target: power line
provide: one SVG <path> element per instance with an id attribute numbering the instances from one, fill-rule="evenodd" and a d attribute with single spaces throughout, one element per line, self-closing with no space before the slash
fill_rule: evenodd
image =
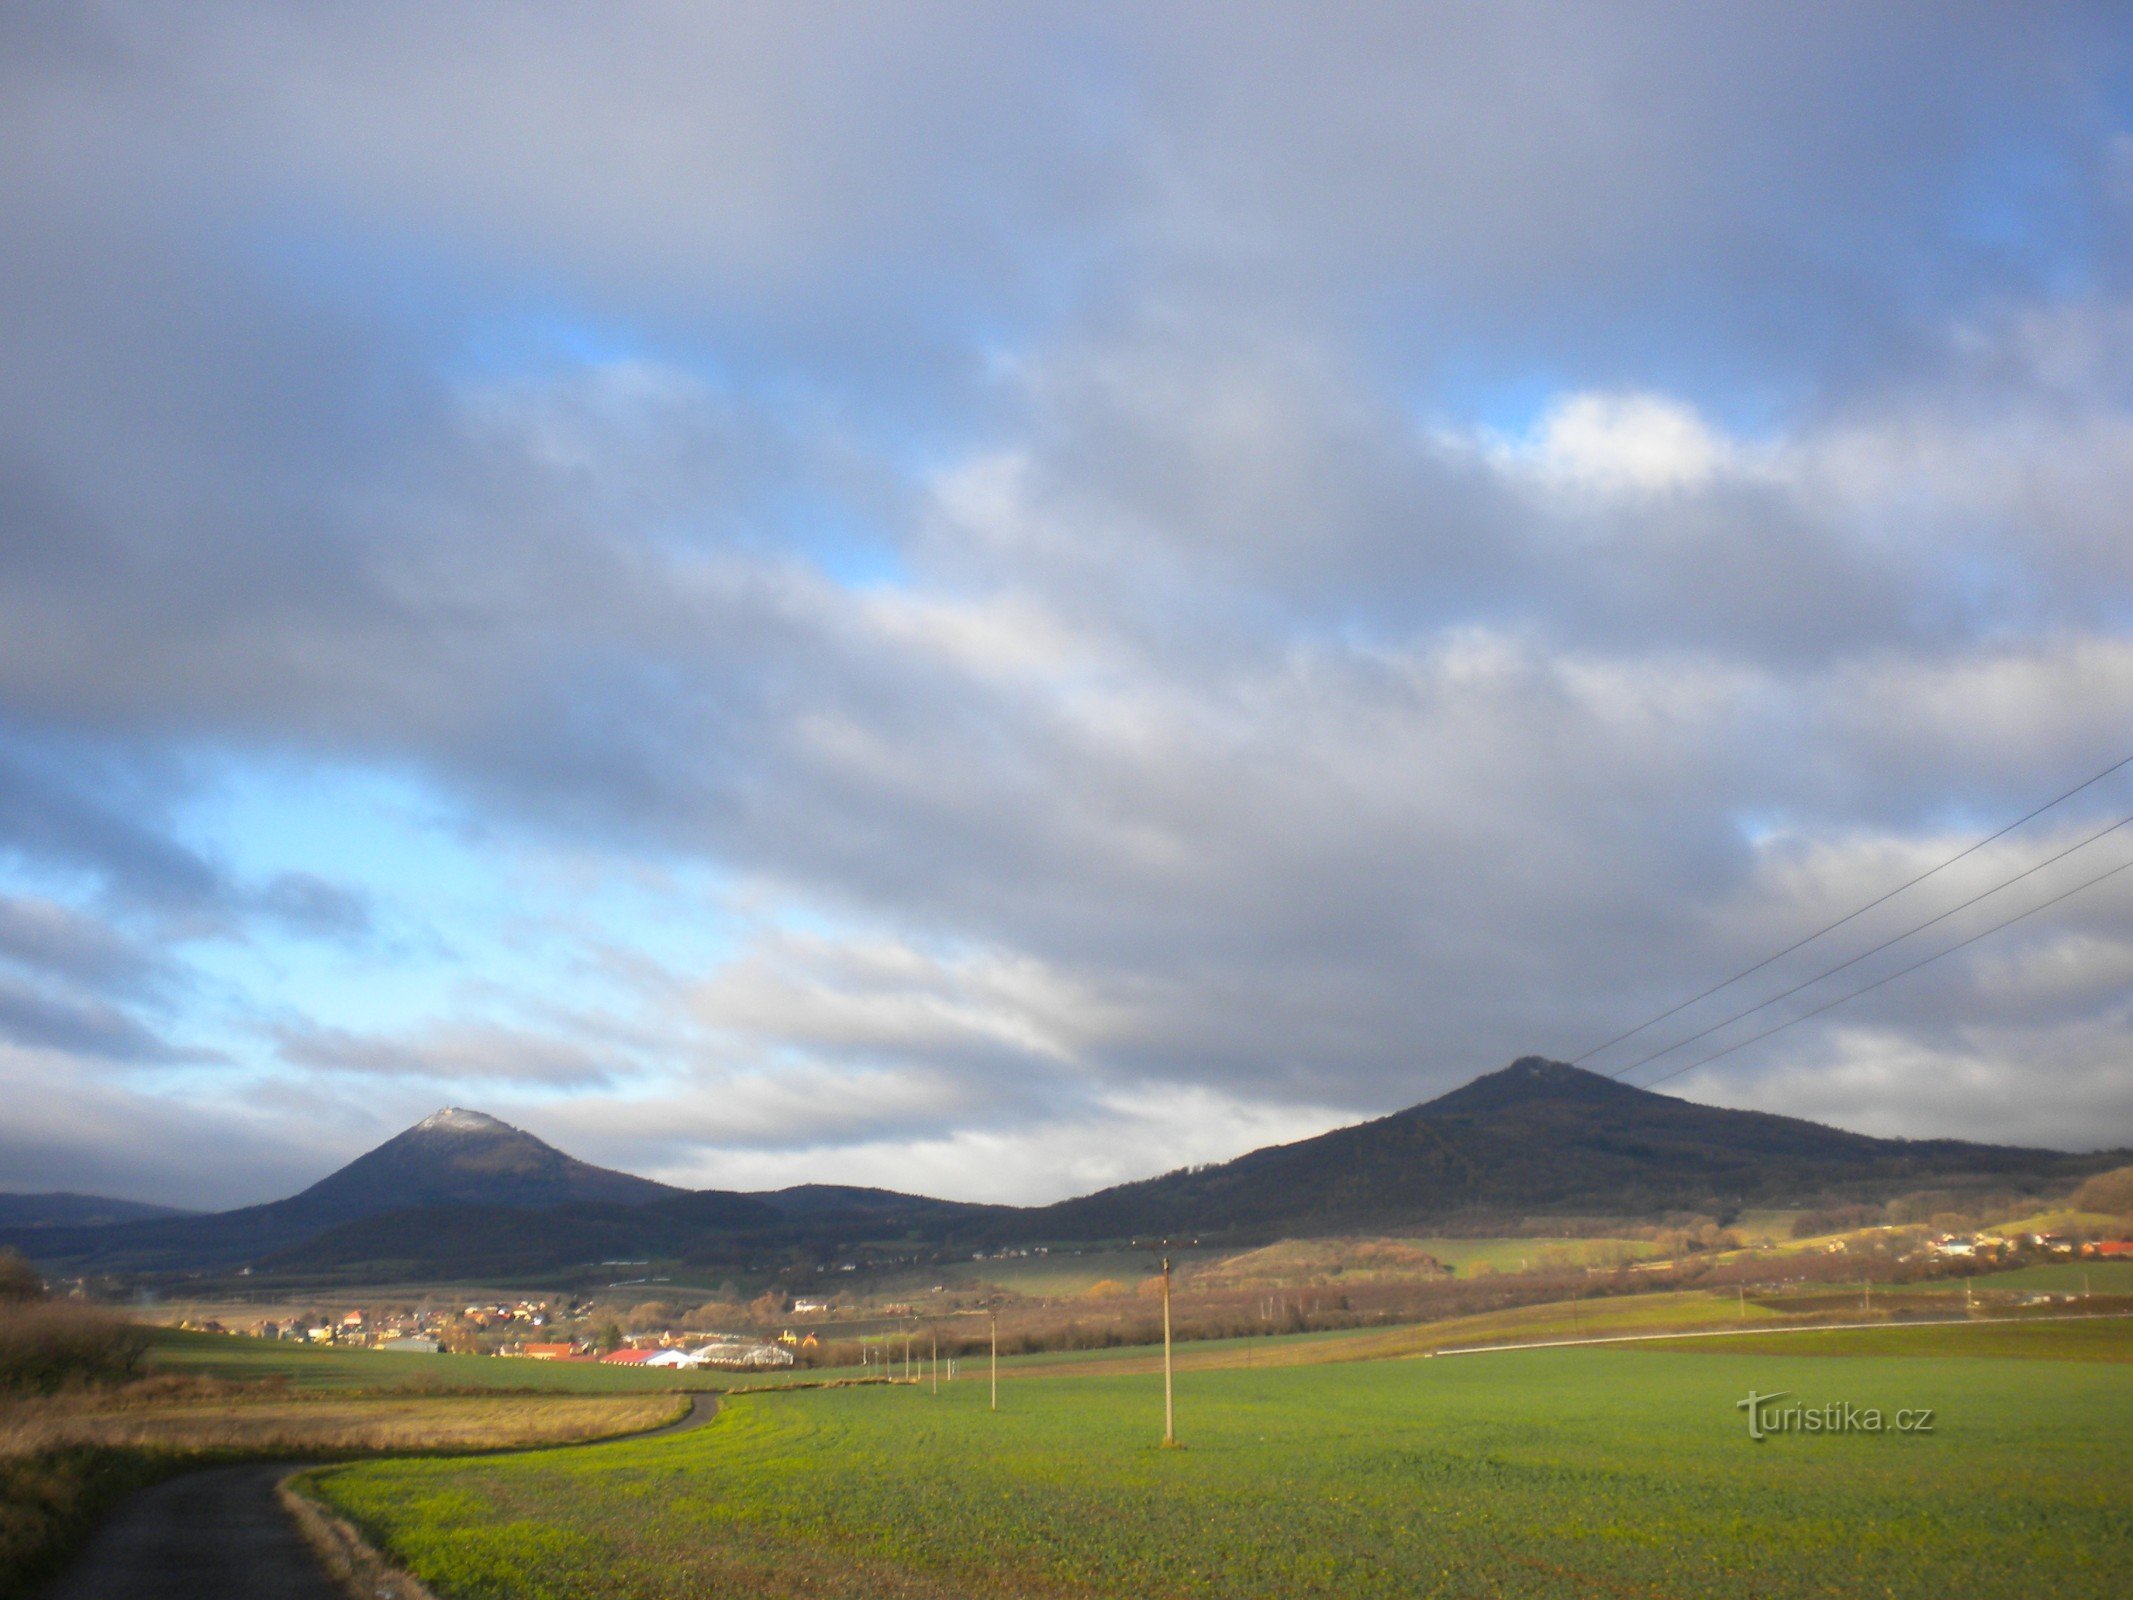
<path id="1" fill-rule="evenodd" d="M 1895 888 L 1703 991 L 1574 1058 L 1573 1064 L 1580 1064 L 1717 993 L 1863 915 L 1949 867 L 2133 763 L 2133 753 L 2101 771 Z"/>
<path id="2" fill-rule="evenodd" d="M 2006 889 L 2133 822 L 2130 814 L 2004 881 L 1943 912 L 1761 1002 L 1714 1023 L 1628 1065 L 1606 1074 L 1616 1079 L 1797 994 L 1889 948 Z"/>
<path id="3" fill-rule="evenodd" d="M 1884 985 L 1918 970 L 2132 868 L 2132 859 L 2031 908 L 1966 938 L 1932 955 L 1800 1015 L 1661 1075 L 1642 1087 L 1648 1089 L 1812 1018 Z"/>

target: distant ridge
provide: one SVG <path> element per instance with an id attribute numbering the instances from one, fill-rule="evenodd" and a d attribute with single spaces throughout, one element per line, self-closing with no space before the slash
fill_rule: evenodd
<path id="1" fill-rule="evenodd" d="M 2017 1187 L 2070 1183 L 2119 1159 L 1949 1140 L 1913 1141 L 1875 1138 L 1796 1118 L 1698 1105 L 1541 1057 L 1525 1057 L 1424 1104 L 1289 1145 L 1261 1149 L 1219 1165 L 1123 1185 L 1048 1208 L 1043 1217 L 1062 1237 L 1194 1235 L 1247 1240 L 1455 1224 L 1471 1218 L 1558 1214 L 1634 1217 L 1681 1211 L 1724 1213 L 1752 1204 L 1782 1206 L 1842 1195 L 1867 1199 L 1949 1180 L 1995 1180 Z"/>
<path id="2" fill-rule="evenodd" d="M 106 1271 L 201 1271 L 247 1264 L 282 1275 L 411 1280 L 596 1270 L 603 1261 L 644 1258 L 706 1268 L 764 1269 L 863 1257 L 901 1259 L 1016 1244 L 1087 1244 L 1190 1236 L 1208 1243 L 1257 1244 L 1280 1238 L 1484 1227 L 1549 1216 L 1632 1218 L 1883 1198 L 1926 1187 L 1994 1187 L 2024 1194 L 2061 1194 L 2090 1173 L 2126 1163 L 2128 1152 L 2084 1154 L 1947 1141 L 1884 1140 L 1795 1118 L 1697 1105 L 1540 1057 L 1526 1057 L 1424 1104 L 1315 1137 L 1039 1208 L 975 1205 L 865 1188 L 816 1183 L 763 1194 L 683 1190 L 580 1162 L 525 1132 L 477 1111 L 447 1106 L 290 1199 L 234 1212 L 91 1227 L 0 1228 L 0 1237 L 47 1263 Z"/>
<path id="3" fill-rule="evenodd" d="M 0 1193 L 0 1228 L 76 1227 L 198 1215 L 185 1209 L 129 1200 L 67 1192 Z"/>
<path id="4" fill-rule="evenodd" d="M 104 1270 L 203 1269 L 251 1262 L 345 1224 L 421 1208 L 481 1207 L 513 1214 L 571 1205 L 631 1206 L 688 1195 L 688 1191 L 580 1161 L 524 1131 L 478 1111 L 447 1106 L 288 1199 L 212 1215 L 183 1215 L 95 1227 L 10 1228 L 0 1224 L 0 1242 L 13 1241 L 39 1260 L 93 1264 Z"/>

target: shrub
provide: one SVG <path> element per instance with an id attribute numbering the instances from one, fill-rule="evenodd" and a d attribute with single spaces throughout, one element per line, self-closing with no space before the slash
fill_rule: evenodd
<path id="1" fill-rule="evenodd" d="M 50 1393 L 67 1387 L 123 1382 L 136 1376 L 150 1339 L 147 1330 L 109 1310 L 75 1303 L 45 1301 L 0 1306 L 0 1392 Z"/>
<path id="2" fill-rule="evenodd" d="M 44 1296 L 43 1280 L 34 1265 L 15 1248 L 0 1248 L 0 1305 L 39 1300 Z"/>

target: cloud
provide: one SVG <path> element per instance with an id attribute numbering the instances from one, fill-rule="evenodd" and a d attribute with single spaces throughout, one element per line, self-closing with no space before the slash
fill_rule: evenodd
<path id="1" fill-rule="evenodd" d="M 293 1065 L 335 1073 L 429 1080 L 441 1084 L 532 1084 L 572 1088 L 605 1085 L 610 1071 L 594 1053 L 567 1042 L 505 1028 L 461 1025 L 443 1028 L 423 1038 L 408 1040 L 358 1036 L 339 1029 L 283 1028 L 278 1043 L 280 1054 Z"/>
<path id="2" fill-rule="evenodd" d="M 98 988 L 134 990 L 146 985 L 157 972 L 157 963 L 142 947 L 106 923 L 50 900 L 0 896 L 0 959 Z"/>
<path id="3" fill-rule="evenodd" d="M 129 1014 L 105 1003 L 67 999 L 0 976 L 0 1038 L 31 1048 L 62 1050 L 85 1057 L 125 1063 L 180 1059 L 184 1056 Z"/>
<path id="4" fill-rule="evenodd" d="M 1545 483 L 1568 490 L 1647 494 L 1701 488 L 1727 469 L 1740 469 L 1740 447 L 1714 431 L 1694 409 L 1658 395 L 1579 393 L 1558 398 L 1548 407 L 1528 440 L 1496 442 L 1492 454 L 1507 467 L 1526 470 Z"/>
<path id="5" fill-rule="evenodd" d="M 129 1096 L 156 1039 L 211 1039 L 224 1092 L 185 1127 L 319 1124 L 304 1154 L 350 1153 L 451 1085 L 665 1174 L 805 1175 L 826 1161 L 924 1186 L 1038 1198 L 1093 1181 L 1412 1102 L 1529 1050 L 1571 1054 L 1776 947 L 2112 758 L 2127 714 L 2130 445 L 2121 35 L 2106 13 L 1809 6 L 1778 16 L 1565 6 L 1351 18 L 1283 6 L 862 9 L 823 14 L 672 8 L 297 11 L 229 4 L 11 9 L 0 23 L 0 206 L 0 817 L 0 932 L 18 1048 L 72 1063 L 69 1096 Z M 1988 1089 L 1943 1110 L 1936 1062 L 1998 1088 L 2057 1083 L 2024 1126 L 2055 1141 L 2127 1138 L 2100 1054 L 2116 947 L 2108 897 L 1683 1084 L 1916 1134 L 1980 1128 Z M 389 775 L 484 869 L 442 882 L 425 858 L 348 847 L 369 818 L 216 806 L 263 766 Z M 94 1137 L 116 1151 L 166 1111 L 136 1097 Z"/>

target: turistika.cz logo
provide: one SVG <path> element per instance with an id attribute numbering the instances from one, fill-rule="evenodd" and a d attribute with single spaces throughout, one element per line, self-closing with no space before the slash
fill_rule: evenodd
<path id="1" fill-rule="evenodd" d="M 1791 1397 L 1789 1390 L 1763 1394 L 1751 1390 L 1746 1398 L 1736 1403 L 1736 1409 L 1746 1411 L 1749 1437 L 1758 1443 L 1776 1434 L 1900 1433 L 1905 1434 L 1933 1433 L 1936 1415 L 1932 1408 L 1903 1408 L 1890 1414 L 1873 1407 L 1856 1407 L 1846 1402 L 1833 1401 L 1811 1406 L 1798 1403 L 1783 1407 L 1778 1403 Z"/>

